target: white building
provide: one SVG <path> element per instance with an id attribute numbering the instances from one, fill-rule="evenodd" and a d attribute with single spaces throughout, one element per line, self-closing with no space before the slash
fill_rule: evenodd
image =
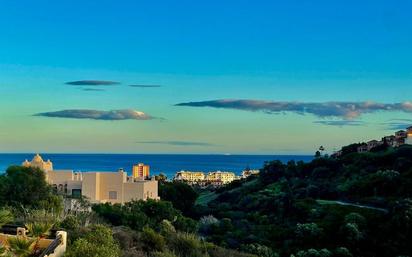
<path id="1" fill-rule="evenodd" d="M 159 199 L 158 194 L 158 183 L 155 179 L 149 180 L 136 180 L 132 177 L 128 177 L 126 172 L 121 169 L 115 172 L 75 172 L 72 170 L 53 170 L 52 162 L 49 160 L 46 162 L 37 154 L 30 163 L 27 159 L 22 165 L 26 167 L 34 167 L 42 169 L 45 173 L 47 182 L 53 186 L 58 192 L 75 197 L 85 196 L 93 203 L 102 203 L 106 202 L 115 203 L 125 203 L 134 200 Z"/>

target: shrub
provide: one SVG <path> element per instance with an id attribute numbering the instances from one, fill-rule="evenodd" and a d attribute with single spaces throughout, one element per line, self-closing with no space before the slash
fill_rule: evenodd
<path id="1" fill-rule="evenodd" d="M 164 237 L 161 235 L 157 233 L 152 229 L 148 227 L 145 227 L 140 235 L 140 239 L 144 245 L 143 244 L 143 248 L 146 252 L 159 251 L 163 251 L 165 247 L 166 243 Z"/>
<path id="2" fill-rule="evenodd" d="M 203 242 L 197 237 L 193 234 L 187 233 L 183 233 L 179 232 L 169 241 L 169 245 L 172 250 L 176 253 L 176 255 L 183 257 L 203 257 L 205 252 L 206 252 L 206 248 Z"/>
<path id="3" fill-rule="evenodd" d="M 279 255 L 271 249 L 268 247 L 263 245 L 257 244 L 247 244 L 249 245 L 242 246 L 241 250 L 242 250 L 249 253 L 254 254 L 260 257 L 278 257 Z"/>
<path id="4" fill-rule="evenodd" d="M 332 254 L 329 250 L 325 249 L 318 250 L 314 249 L 308 249 L 310 250 L 303 251 L 299 251 L 296 255 L 296 257 L 328 257 L 332 256 Z"/>
<path id="5" fill-rule="evenodd" d="M 198 230 L 200 233 L 207 234 L 210 230 L 211 226 L 216 225 L 219 223 L 219 220 L 214 217 L 215 216 L 210 215 L 208 216 L 201 217 L 201 218 L 198 224 Z"/>
<path id="6" fill-rule="evenodd" d="M 169 251 L 164 251 L 166 252 L 155 252 L 150 255 L 150 257 L 177 257 L 174 253 Z"/>
<path id="7" fill-rule="evenodd" d="M 111 229 L 105 226 L 101 225 L 95 225 L 88 228 L 88 231 L 84 234 L 82 238 L 77 239 L 68 249 L 65 256 L 68 257 L 120 257 L 120 251 L 119 247 L 115 241 L 113 237 Z"/>
<path id="8" fill-rule="evenodd" d="M 80 224 L 80 223 L 76 216 L 72 215 L 67 215 L 64 220 L 60 222 L 60 227 L 67 230 L 74 230 L 79 228 Z"/>
<path id="9" fill-rule="evenodd" d="M 9 223 L 13 221 L 14 219 L 13 215 L 9 210 L 5 209 L 1 209 L 0 212 L 0 227 L 4 226 L 4 225 Z"/>

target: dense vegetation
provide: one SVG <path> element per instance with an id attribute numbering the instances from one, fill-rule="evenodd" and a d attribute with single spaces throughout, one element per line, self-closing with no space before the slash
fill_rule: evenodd
<path id="1" fill-rule="evenodd" d="M 276 161 L 266 163 L 259 176 L 250 178 L 245 181 L 235 183 L 214 192 L 203 192 L 210 200 L 202 199 L 200 210 L 205 217 L 201 220 L 200 232 L 206 239 L 219 245 L 255 253 L 260 256 L 289 256 L 293 254 L 297 256 L 407 256 L 412 254 L 412 180 L 412 146 L 404 146 L 397 149 L 385 149 L 376 152 L 359 154 L 347 149 L 341 157 L 335 158 L 321 156 L 308 163 L 290 161 L 286 164 Z"/>

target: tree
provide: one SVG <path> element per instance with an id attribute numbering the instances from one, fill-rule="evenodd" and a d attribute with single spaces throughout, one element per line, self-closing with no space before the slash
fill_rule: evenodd
<path id="1" fill-rule="evenodd" d="M 46 207 L 53 211 L 58 212 L 62 210 L 62 199 L 59 197 L 54 195 L 51 187 L 47 182 L 45 178 L 45 174 L 41 169 L 30 167 L 12 166 L 7 169 L 5 174 L 0 176 L 0 203 L 6 205 L 17 206 L 21 206 L 33 208 L 44 208 Z"/>
<path id="2" fill-rule="evenodd" d="M 159 190 L 159 194 L 161 199 L 166 201 L 170 201 L 176 209 L 180 210 L 184 215 L 189 216 L 191 213 L 198 195 L 193 189 L 193 188 L 185 183 L 179 182 L 173 181 L 175 182 L 164 182 L 160 183 Z"/>
<path id="3" fill-rule="evenodd" d="M 166 182 L 167 180 L 167 176 L 163 173 L 159 173 L 161 174 L 155 175 L 155 180 L 156 180 L 160 182 Z"/>

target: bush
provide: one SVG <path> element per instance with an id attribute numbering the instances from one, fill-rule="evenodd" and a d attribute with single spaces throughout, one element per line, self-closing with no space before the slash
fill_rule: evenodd
<path id="1" fill-rule="evenodd" d="M 152 229 L 148 227 L 145 227 L 140 235 L 140 239 L 143 244 L 143 249 L 147 252 L 159 251 L 163 251 L 165 247 L 166 243 L 164 237 L 161 235 L 157 233 Z"/>
<path id="2" fill-rule="evenodd" d="M 203 234 L 208 234 L 211 228 L 211 226 L 217 225 L 219 222 L 220 221 L 213 216 L 211 215 L 207 216 L 202 216 L 198 224 L 198 231 Z"/>
<path id="3" fill-rule="evenodd" d="M 65 255 L 67 257 L 120 257 L 120 250 L 113 237 L 111 229 L 105 226 L 101 225 L 95 225 L 88 228 L 88 231 L 84 234 L 82 238 L 77 239 L 68 249 Z"/>
<path id="4" fill-rule="evenodd" d="M 176 255 L 183 257 L 202 257 L 204 256 L 206 252 L 206 248 L 204 243 L 197 237 L 193 234 L 179 232 L 173 237 L 171 239 L 168 243 L 169 243 L 169 247 L 176 253 Z"/>
<path id="5" fill-rule="evenodd" d="M 242 250 L 249 253 L 254 254 L 260 257 L 279 257 L 279 255 L 271 249 L 268 247 L 263 245 L 257 244 L 249 244 L 241 247 Z"/>
<path id="6" fill-rule="evenodd" d="M 296 255 L 296 257 L 331 257 L 332 255 L 332 254 L 329 250 L 325 249 L 318 250 L 314 249 L 310 249 L 306 251 L 299 251 Z"/>
<path id="7" fill-rule="evenodd" d="M 169 251 L 164 251 L 166 252 L 155 252 L 150 255 L 150 257 L 177 257 L 174 253 Z"/>
<path id="8" fill-rule="evenodd" d="M 75 230 L 79 228 L 80 224 L 80 223 L 76 216 L 72 215 L 67 215 L 64 220 L 60 222 L 60 227 L 67 230 Z"/>
<path id="9" fill-rule="evenodd" d="M 298 238 L 315 238 L 320 236 L 323 230 L 321 228 L 320 229 L 316 223 L 306 223 L 302 224 L 298 223 L 295 232 Z"/>

